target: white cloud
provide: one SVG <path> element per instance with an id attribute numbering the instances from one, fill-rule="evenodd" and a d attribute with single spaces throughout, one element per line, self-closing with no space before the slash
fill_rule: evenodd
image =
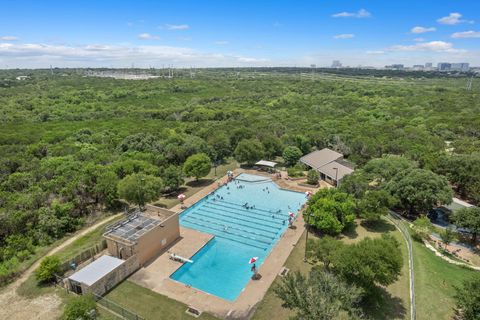
<path id="1" fill-rule="evenodd" d="M 466 31 L 464 32 L 457 32 L 452 34 L 451 37 L 454 38 L 480 38 L 480 31 Z"/>
<path id="2" fill-rule="evenodd" d="M 436 29 L 435 27 L 429 27 L 427 28 L 419 26 L 418 26 L 411 28 L 411 33 L 418 34 L 429 32 L 433 32 L 437 30 Z"/>
<path id="3" fill-rule="evenodd" d="M 0 41 L 15 41 L 19 39 L 18 37 L 14 36 L 0 36 Z"/>
<path id="4" fill-rule="evenodd" d="M 332 37 L 335 39 L 350 39 L 355 37 L 355 35 L 353 34 L 339 34 Z"/>
<path id="5" fill-rule="evenodd" d="M 381 50 L 373 50 L 369 51 L 367 51 L 365 52 L 369 55 L 381 55 L 385 53 L 385 51 Z"/>
<path id="6" fill-rule="evenodd" d="M 448 42 L 440 41 L 432 41 L 430 42 L 424 42 L 413 45 L 395 45 L 389 48 L 388 47 L 388 51 L 422 51 L 443 52 L 456 53 L 460 52 L 464 52 L 467 50 L 457 49 L 453 48 L 453 44 Z"/>
<path id="7" fill-rule="evenodd" d="M 138 35 L 138 38 L 142 40 L 158 40 L 161 38 L 158 36 L 152 35 L 148 33 L 143 33 Z"/>
<path id="8" fill-rule="evenodd" d="M 189 48 L 154 45 L 144 45 L 140 46 L 93 44 L 82 46 L 36 44 L 24 44 L 0 43 L 0 63 L 13 67 L 36 68 L 52 65 L 58 66 L 83 67 L 103 67 L 108 66 L 121 67 L 128 66 L 133 62 L 140 67 L 143 66 L 169 64 L 186 67 L 193 65 L 200 67 L 229 66 L 248 66 L 263 65 L 269 60 L 264 58 L 230 54 L 203 52 Z"/>
<path id="9" fill-rule="evenodd" d="M 360 9 L 359 11 L 355 12 L 343 12 L 337 13 L 332 15 L 332 17 L 337 18 L 354 17 L 355 18 L 367 18 L 371 17 L 371 13 L 364 9 Z"/>
<path id="10" fill-rule="evenodd" d="M 448 16 L 437 19 L 437 22 L 441 24 L 452 25 L 454 25 L 462 23 L 473 23 L 473 21 L 465 20 L 461 19 L 462 15 L 463 14 L 458 13 L 454 12 L 456 13 L 450 13 Z"/>
<path id="11" fill-rule="evenodd" d="M 219 45 L 226 45 L 230 43 L 227 41 L 221 40 L 219 41 L 215 41 L 214 44 Z"/>
<path id="12" fill-rule="evenodd" d="M 424 42 L 425 40 L 425 38 L 417 37 L 419 38 L 414 38 L 413 41 L 418 42 Z"/>
<path id="13" fill-rule="evenodd" d="M 186 30 L 190 28 L 191 27 L 187 24 L 182 24 L 176 25 L 170 24 L 166 24 L 165 27 L 166 29 L 171 30 Z"/>

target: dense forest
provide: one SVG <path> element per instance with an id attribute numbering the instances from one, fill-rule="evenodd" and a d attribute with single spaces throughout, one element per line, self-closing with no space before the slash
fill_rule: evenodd
<path id="1" fill-rule="evenodd" d="M 375 80 L 342 78 L 343 70 L 334 77 L 311 73 L 307 68 L 297 74 L 289 70 L 196 70 L 194 76 L 189 70 L 177 71 L 177 77 L 170 79 L 162 77 L 143 81 L 121 80 L 109 78 L 86 77 L 81 70 L 29 71 L 0 71 L 0 277 L 2 282 L 14 275 L 20 263 L 31 256 L 38 247 L 47 245 L 82 226 L 89 215 L 105 209 L 119 207 L 118 182 L 130 174 L 138 173 L 162 179 L 163 193 L 176 188 L 182 181 L 182 166 L 189 156 L 203 152 L 216 163 L 229 160 L 239 144 L 254 145 L 258 155 L 269 160 L 281 155 L 286 146 L 296 146 L 305 154 L 316 148 L 329 147 L 342 153 L 359 168 L 370 160 L 389 154 L 401 155 L 416 162 L 420 168 L 428 169 L 447 177 L 458 196 L 476 203 L 480 202 L 480 98 L 477 78 L 471 91 L 465 90 L 466 77 L 438 77 L 430 75 L 430 79 L 403 79 L 396 73 L 397 81 L 383 81 L 374 75 Z M 17 75 L 28 75 L 27 80 L 15 80 Z"/>

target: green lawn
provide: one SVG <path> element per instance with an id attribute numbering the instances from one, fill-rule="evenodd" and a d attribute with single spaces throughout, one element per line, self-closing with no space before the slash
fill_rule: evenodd
<path id="1" fill-rule="evenodd" d="M 421 243 L 414 241 L 413 247 L 415 278 L 415 284 L 417 319 L 452 319 L 454 303 L 453 296 L 455 292 L 454 287 L 461 285 L 462 281 L 470 278 L 474 275 L 476 271 L 457 266 L 449 263 L 438 257 Z"/>
<path id="2" fill-rule="evenodd" d="M 403 319 L 408 317 L 409 313 L 409 291 L 407 250 L 406 245 L 399 231 L 394 226 L 387 222 L 378 225 L 373 228 L 367 228 L 359 224 L 356 228 L 342 235 L 341 240 L 346 243 L 354 243 L 366 237 L 378 237 L 385 233 L 390 233 L 399 241 L 404 259 L 404 264 L 401 275 L 397 281 L 385 289 L 379 289 L 380 299 L 378 305 L 374 306 L 369 306 L 366 311 L 371 318 L 376 319 Z M 281 300 L 277 298 L 273 291 L 273 286 L 281 281 L 279 277 L 273 283 L 264 298 L 259 304 L 253 318 L 255 320 L 269 320 L 275 314 L 275 320 L 287 320 L 295 313 L 281 306 Z M 287 260 L 285 266 L 290 269 L 290 272 L 298 271 L 307 274 L 313 265 L 303 262 L 305 246 L 305 233 L 304 233 Z M 309 237 L 316 237 L 316 236 L 309 233 Z"/>
<path id="3" fill-rule="evenodd" d="M 188 307 L 184 304 L 176 301 L 145 288 L 127 280 L 122 283 L 109 293 L 105 297 L 129 310 L 137 312 L 138 314 L 146 319 L 167 320 L 174 319 L 179 320 L 183 319 L 190 320 L 194 318 L 184 312 Z M 206 320 L 213 320 L 218 318 L 206 313 L 204 313 L 197 319 Z"/>

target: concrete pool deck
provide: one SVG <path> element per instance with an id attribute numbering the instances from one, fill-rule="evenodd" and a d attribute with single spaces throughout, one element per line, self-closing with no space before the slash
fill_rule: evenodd
<path id="1" fill-rule="evenodd" d="M 260 280 L 250 280 L 237 299 L 231 302 L 173 280 L 168 277 L 183 264 L 169 260 L 169 252 L 164 252 L 153 261 L 130 277 L 131 280 L 142 286 L 198 309 L 215 315 L 221 318 L 232 319 L 249 319 L 253 314 L 256 306 L 262 299 L 284 265 L 291 252 L 305 230 L 304 225 L 303 215 L 299 214 L 295 220 L 293 228 L 288 228 L 273 248 L 258 271 L 262 276 Z M 168 250 L 186 258 L 190 258 L 208 242 L 214 236 L 191 229 L 182 227 L 180 229 L 181 239 L 172 245 Z M 235 175 L 242 173 L 249 173 L 269 177 L 282 188 L 294 191 L 314 191 L 318 189 L 290 185 L 287 181 L 278 183 L 284 179 L 276 178 L 273 175 L 250 170 L 235 170 Z M 214 190 L 221 184 L 227 181 L 228 177 L 224 176 L 214 183 L 204 188 L 184 201 L 184 205 L 189 207 Z M 181 204 L 170 209 L 176 212 L 182 212 Z"/>

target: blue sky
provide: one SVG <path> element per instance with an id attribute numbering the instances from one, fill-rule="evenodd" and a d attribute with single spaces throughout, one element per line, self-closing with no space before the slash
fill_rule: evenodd
<path id="1" fill-rule="evenodd" d="M 47 67 L 51 64 L 60 67 L 126 67 L 133 63 L 140 67 L 171 65 L 180 67 L 191 66 L 307 66 L 314 63 L 320 66 L 330 65 L 332 60 L 337 59 L 350 66 L 363 65 L 383 66 L 392 63 L 417 64 L 443 61 L 464 62 L 480 65 L 480 0 L 397 0 L 355 1 L 351 0 L 307 1 L 255 1 L 211 0 L 183 1 L 179 0 L 159 1 L 47 1 L 2 0 L 0 4 L 0 67 Z"/>

